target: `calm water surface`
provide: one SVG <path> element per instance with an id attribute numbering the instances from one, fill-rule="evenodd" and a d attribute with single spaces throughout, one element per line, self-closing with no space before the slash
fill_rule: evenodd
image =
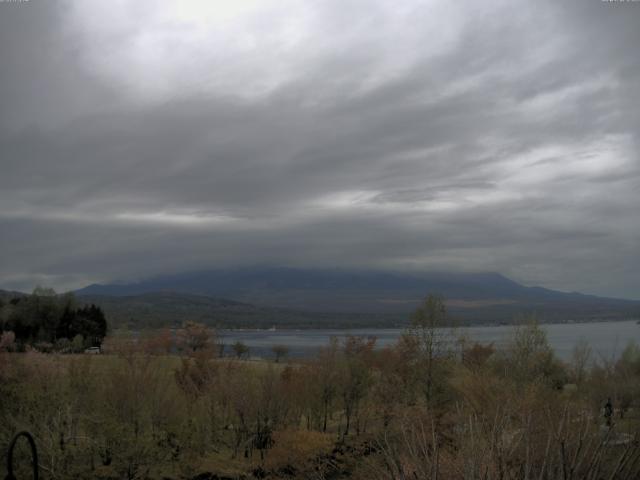
<path id="1" fill-rule="evenodd" d="M 379 347 L 394 343 L 403 331 L 402 329 L 381 329 L 374 328 L 349 330 L 337 329 L 285 330 L 270 331 L 262 330 L 222 331 L 223 342 L 228 345 L 240 340 L 250 347 L 251 355 L 257 357 L 273 357 L 271 350 L 272 345 L 287 345 L 290 350 L 289 357 L 303 358 L 314 355 L 320 347 L 327 345 L 332 336 L 343 338 L 348 335 L 375 336 Z M 569 359 L 576 344 L 582 339 L 586 340 L 591 347 L 594 358 L 604 357 L 608 359 L 617 357 L 631 340 L 640 344 L 640 325 L 633 321 L 623 321 L 621 322 L 601 322 L 541 325 L 547 333 L 548 342 L 561 359 Z M 512 326 L 479 326 L 459 328 L 458 332 L 465 335 L 472 341 L 483 343 L 493 343 L 498 347 L 507 343 L 514 330 Z"/>

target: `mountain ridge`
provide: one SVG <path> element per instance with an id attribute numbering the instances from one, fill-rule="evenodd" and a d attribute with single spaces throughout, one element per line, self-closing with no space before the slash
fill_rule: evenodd
<path id="1" fill-rule="evenodd" d="M 444 272 L 407 273 L 337 269 L 306 269 L 257 267 L 238 269 L 203 270 L 170 275 L 159 276 L 133 283 L 123 284 L 90 285 L 74 292 L 79 295 L 130 296 L 154 292 L 172 292 L 220 298 L 266 307 L 311 312 L 336 313 L 409 314 L 427 293 L 439 293 L 459 310 L 466 311 L 491 308 L 510 311 L 514 314 L 520 311 L 556 311 L 566 313 L 577 309 L 583 317 L 591 308 L 595 313 L 628 314 L 635 309 L 640 310 L 640 301 L 602 297 L 574 292 L 561 292 L 537 286 L 525 286 L 495 272 L 458 273 Z"/>
<path id="2" fill-rule="evenodd" d="M 450 316 L 462 324 L 482 324 L 511 323 L 524 316 L 534 316 L 541 322 L 616 320 L 640 317 L 640 301 L 601 297 L 574 292 L 561 292 L 537 286 L 525 286 L 497 272 L 458 273 L 446 272 L 405 273 L 363 270 L 329 269 L 307 269 L 254 267 L 249 268 L 206 270 L 154 277 L 132 283 L 93 284 L 73 292 L 81 303 L 94 303 L 102 307 L 113 325 L 135 328 L 174 326 L 190 320 L 224 328 L 314 328 L 397 327 L 407 325 L 411 314 L 428 293 L 438 293 L 444 296 Z M 24 294 L 0 291 L 0 298 Z"/>

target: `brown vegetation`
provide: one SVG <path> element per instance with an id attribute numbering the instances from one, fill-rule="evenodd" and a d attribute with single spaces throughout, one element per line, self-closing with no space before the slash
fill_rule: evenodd
<path id="1" fill-rule="evenodd" d="M 440 299 L 432 297 L 422 306 L 405 336 L 394 346 L 375 350 L 375 338 L 348 337 L 343 343 L 335 339 L 313 359 L 298 363 L 254 362 L 241 359 L 245 354 L 221 359 L 213 333 L 194 324 L 177 336 L 183 356 L 167 355 L 172 334 L 165 331 L 147 339 L 111 341 L 111 354 L 97 356 L 0 353 L 0 441 L 5 446 L 15 432 L 26 429 L 34 434 L 40 453 L 40 467 L 44 478 L 59 479 L 231 478 L 390 479 L 634 479 L 640 476 L 640 449 L 637 436 L 640 369 L 640 348 L 631 345 L 617 362 L 592 363 L 585 345 L 578 346 L 572 362 L 565 364 L 555 359 L 542 330 L 532 323 L 517 328 L 509 345 L 503 349 L 459 341 L 448 327 Z M 610 397 L 615 414 L 608 426 L 601 409 Z"/>

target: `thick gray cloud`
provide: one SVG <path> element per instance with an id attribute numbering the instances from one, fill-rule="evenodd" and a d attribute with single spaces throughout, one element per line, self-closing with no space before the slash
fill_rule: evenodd
<path id="1" fill-rule="evenodd" d="M 38 282 L 63 289 L 98 281 L 138 279 L 154 274 L 233 265 L 348 266 L 389 269 L 498 271 L 525 283 L 640 299 L 640 155 L 640 2 L 404 2 L 348 0 L 308 1 L 164 2 L 36 1 L 0 4 L 0 287 L 29 289 Z"/>

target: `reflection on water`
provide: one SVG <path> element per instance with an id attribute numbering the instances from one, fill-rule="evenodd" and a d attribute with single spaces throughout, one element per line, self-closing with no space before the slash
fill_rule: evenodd
<path id="1" fill-rule="evenodd" d="M 263 357 L 273 357 L 271 350 L 272 345 L 287 345 L 290 350 L 289 356 L 298 358 L 312 356 L 321 346 L 326 346 L 332 336 L 343 337 L 347 335 L 376 336 L 378 347 L 394 343 L 403 331 L 402 329 L 379 329 L 373 328 L 348 330 L 336 329 L 287 330 L 268 331 L 230 330 L 221 332 L 223 342 L 228 345 L 240 340 L 250 347 L 252 356 Z M 630 340 L 640 343 L 640 326 L 634 321 L 625 321 L 621 322 L 601 322 L 541 325 L 547 333 L 549 343 L 559 357 L 563 359 L 569 359 L 575 345 L 582 339 L 588 342 L 595 358 L 607 358 L 618 357 Z M 478 326 L 459 328 L 458 332 L 473 341 L 484 343 L 493 343 L 498 347 L 508 341 L 513 331 L 512 326 Z"/>

